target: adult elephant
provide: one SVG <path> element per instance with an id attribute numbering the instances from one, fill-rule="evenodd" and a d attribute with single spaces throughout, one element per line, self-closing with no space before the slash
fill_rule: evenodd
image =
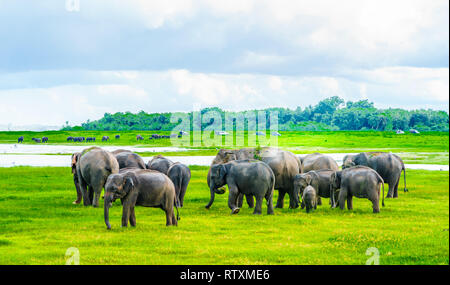
<path id="1" fill-rule="evenodd" d="M 20 136 L 18 139 L 18 143 L 23 143 L 24 139 L 24 136 Z"/>
<path id="2" fill-rule="evenodd" d="M 314 154 L 309 154 L 303 157 L 300 157 L 300 161 L 302 162 L 303 170 L 304 173 L 314 170 L 330 169 L 335 171 L 339 170 L 339 167 L 335 160 L 331 157 L 323 154 L 317 153 L 312 153 Z"/>
<path id="3" fill-rule="evenodd" d="M 235 160 L 257 159 L 262 161 L 269 165 L 275 176 L 275 189 L 279 191 L 279 193 L 276 208 L 283 208 L 285 195 L 288 194 L 290 202 L 289 208 L 299 208 L 299 193 L 295 193 L 294 183 L 293 183 L 295 175 L 303 172 L 302 166 L 299 158 L 289 151 L 285 151 L 269 147 L 265 147 L 263 148 L 247 148 L 236 150 L 231 150 L 221 149 L 213 160 L 212 165 L 217 164 L 223 164 Z M 214 200 L 214 194 L 222 194 L 226 191 L 222 189 L 210 189 L 211 193 L 211 197 L 210 201 L 206 207 L 209 208 L 212 204 Z M 210 185 L 210 179 L 211 171 L 209 171 L 207 179 L 208 185 Z M 246 202 L 250 202 L 248 198 Z"/>
<path id="4" fill-rule="evenodd" d="M 120 152 L 116 153 L 118 154 L 113 154 L 117 160 L 119 164 L 119 169 L 128 168 L 146 169 L 146 167 L 145 163 L 141 157 L 137 154 L 130 151 L 124 151 Z"/>
<path id="5" fill-rule="evenodd" d="M 386 198 L 398 198 L 398 187 L 402 170 L 404 173 L 404 192 L 408 191 L 406 187 L 406 169 L 404 164 L 401 158 L 395 154 L 383 152 L 363 152 L 355 155 L 348 155 L 344 157 L 343 162 L 342 169 L 344 169 L 359 165 L 369 167 L 373 169 L 383 178 L 384 182 L 389 185 L 389 189 Z"/>
<path id="6" fill-rule="evenodd" d="M 158 156 L 153 157 L 153 159 L 149 161 L 147 165 L 147 169 L 155 170 L 161 172 L 165 174 L 167 174 L 168 171 L 171 165 L 172 167 L 173 163 L 171 160 L 170 160 L 166 158 L 161 155 L 156 155 Z"/>
<path id="7" fill-rule="evenodd" d="M 80 153 L 74 155 L 72 163 L 75 162 L 76 168 L 76 174 L 78 178 L 78 183 L 81 190 L 84 205 L 87 206 L 92 205 L 95 207 L 99 207 L 99 199 L 107 179 L 110 174 L 115 174 L 119 172 L 119 164 L 113 154 L 97 147 L 93 147 L 84 150 Z"/>

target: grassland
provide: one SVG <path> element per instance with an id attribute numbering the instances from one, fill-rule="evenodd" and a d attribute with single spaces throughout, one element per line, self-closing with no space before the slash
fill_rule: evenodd
<path id="1" fill-rule="evenodd" d="M 410 170 L 408 174 L 408 193 L 401 192 L 398 199 L 388 199 L 380 214 L 372 214 L 370 201 L 354 198 L 354 211 L 327 208 L 328 200 L 315 213 L 307 214 L 303 210 L 275 209 L 275 216 L 267 216 L 263 207 L 264 214 L 256 217 L 245 205 L 238 215 L 231 215 L 227 205 L 227 195 L 217 195 L 215 203 L 209 211 L 204 208 L 209 198 L 209 191 L 205 182 L 207 167 L 191 167 L 193 176 L 185 200 L 185 207 L 180 211 L 181 217 L 178 227 L 166 227 L 164 213 L 160 209 L 136 207 L 137 228 L 120 228 L 121 208 L 119 201 L 110 210 L 112 230 L 108 231 L 104 225 L 102 208 L 94 208 L 71 204 L 76 196 L 69 168 L 38 168 L 28 167 L 0 168 L 0 264 L 64 264 L 66 248 L 73 247 L 79 248 L 81 264 L 305 264 L 364 264 L 369 256 L 364 255 L 368 247 L 377 247 L 380 253 L 380 264 L 449 264 L 449 172 Z"/>
<path id="2" fill-rule="evenodd" d="M 336 132 L 283 132 L 281 137 L 269 137 L 256 141 L 262 145 L 277 146 L 297 154 L 301 154 L 317 152 L 328 153 L 352 153 L 366 151 L 390 151 L 398 154 L 404 159 L 405 163 L 420 164 L 449 164 L 449 132 L 430 132 L 418 134 L 410 134 L 398 135 L 393 132 L 353 131 L 338 131 Z M 217 140 L 215 145 L 195 144 L 193 138 L 175 139 L 175 143 L 170 139 L 149 140 L 150 135 L 156 133 L 166 135 L 170 132 L 152 131 L 135 131 L 119 132 L 97 131 L 68 132 L 64 131 L 48 131 L 46 132 L 0 132 L 0 144 L 16 143 L 19 136 L 23 135 L 25 139 L 24 144 L 36 144 L 31 141 L 31 137 L 49 137 L 49 144 L 68 145 L 130 146 L 141 147 L 168 147 L 173 146 L 187 148 L 191 151 L 178 151 L 164 152 L 164 156 L 214 156 L 217 152 L 217 148 L 237 148 L 249 145 L 249 134 L 245 132 L 237 132 L 235 136 L 224 137 Z M 65 141 L 68 136 L 96 137 L 97 141 L 93 143 L 73 143 Z M 157 152 L 147 152 L 143 151 L 136 152 L 143 156 L 152 156 L 161 153 Z M 109 136 L 112 140 L 108 142 L 100 142 L 103 135 Z M 136 134 L 140 134 L 146 139 L 140 142 L 136 141 Z M 116 134 L 122 135 L 119 140 L 113 139 Z M 251 135 L 250 142 L 254 142 Z"/>

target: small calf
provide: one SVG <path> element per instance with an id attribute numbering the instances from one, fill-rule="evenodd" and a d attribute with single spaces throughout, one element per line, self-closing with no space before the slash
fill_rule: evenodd
<path id="1" fill-rule="evenodd" d="M 308 213 L 312 210 L 317 208 L 317 201 L 316 190 L 310 185 L 309 185 L 303 190 L 302 203 L 301 208 L 304 209 L 306 205 L 306 212 Z"/>

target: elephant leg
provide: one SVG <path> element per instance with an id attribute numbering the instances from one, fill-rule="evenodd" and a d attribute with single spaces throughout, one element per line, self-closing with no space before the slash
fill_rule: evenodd
<path id="1" fill-rule="evenodd" d="M 289 191 L 288 193 L 287 191 L 289 198 L 289 208 L 291 209 L 295 209 L 299 207 L 299 202 L 298 204 L 297 198 L 293 193 L 293 191 Z"/>
<path id="2" fill-rule="evenodd" d="M 268 210 L 267 208 L 267 213 L 268 215 L 272 215 L 274 214 L 273 199 L 273 193 L 271 189 L 266 195 L 265 197 L 267 204 Z"/>
<path id="3" fill-rule="evenodd" d="M 339 206 L 342 211 L 345 207 L 345 202 L 347 199 L 347 191 L 343 189 L 342 188 L 339 194 L 339 200 L 338 198 L 339 203 Z"/>
<path id="4" fill-rule="evenodd" d="M 187 185 L 185 186 L 183 186 L 178 197 L 179 197 L 179 207 L 183 207 L 184 197 L 187 189 Z"/>
<path id="5" fill-rule="evenodd" d="M 317 205 L 322 205 L 322 201 L 320 196 L 318 196 L 317 201 Z"/>
<path id="6" fill-rule="evenodd" d="M 93 207 L 99 207 L 99 200 L 101 195 L 102 187 L 97 185 L 98 186 L 92 187 L 94 189 L 90 190 L 92 189 L 89 190 L 92 191 L 91 195 L 93 195 Z"/>
<path id="7" fill-rule="evenodd" d="M 237 207 L 242 208 L 243 204 L 243 196 L 244 196 L 243 194 L 239 194 L 237 197 L 236 203 L 237 205 Z"/>
<path id="8" fill-rule="evenodd" d="M 136 226 L 136 223 L 135 210 L 133 205 L 131 208 L 130 206 L 129 221 L 131 226 L 134 227 Z"/>
<path id="9" fill-rule="evenodd" d="M 170 213 L 172 212 L 168 209 L 165 209 L 166 217 L 166 226 L 171 226 L 172 224 L 172 214 L 174 213 Z"/>
<path id="10" fill-rule="evenodd" d="M 256 197 L 256 203 L 255 208 L 253 214 L 261 215 L 262 214 L 262 210 L 263 196 L 259 195 L 257 196 Z"/>
<path id="11" fill-rule="evenodd" d="M 389 188 L 386 198 L 393 198 L 394 190 L 394 186 L 395 186 L 393 182 L 392 181 L 388 181 L 387 183 L 389 186 Z"/>
<path id="12" fill-rule="evenodd" d="M 76 189 L 77 195 L 77 199 L 72 203 L 75 204 L 79 204 L 81 202 L 82 198 L 82 193 L 80 187 L 79 181 L 77 176 L 75 174 L 74 177 L 74 182 Z"/>
<path id="13" fill-rule="evenodd" d="M 249 208 L 253 208 L 255 206 L 253 196 L 251 195 L 247 195 L 245 196 L 246 198 L 247 203 L 249 207 Z"/>
<path id="14" fill-rule="evenodd" d="M 239 196 L 242 196 L 242 194 L 240 194 L 236 186 L 229 185 L 229 194 L 228 205 L 231 210 L 232 210 L 231 214 L 236 214 L 238 213 L 240 209 L 236 204 L 237 200 Z"/>
<path id="15" fill-rule="evenodd" d="M 128 220 L 130 220 L 130 205 L 129 207 L 128 203 L 125 203 L 124 207 L 123 205 L 122 222 L 122 227 L 127 227 L 128 225 Z"/>
<path id="16" fill-rule="evenodd" d="M 278 191 L 279 193 L 277 201 L 275 208 L 283 208 L 284 204 L 284 199 L 286 192 L 282 191 L 284 190 L 280 190 Z"/>
<path id="17" fill-rule="evenodd" d="M 398 198 L 398 187 L 400 179 L 400 177 L 398 177 L 397 182 L 395 184 L 394 189 L 393 198 Z"/>
<path id="18" fill-rule="evenodd" d="M 90 206 L 91 204 L 91 200 L 89 197 L 88 187 L 86 182 L 79 176 L 79 183 L 82 195 L 83 201 L 84 206 Z"/>
<path id="19" fill-rule="evenodd" d="M 349 194 L 347 197 L 347 206 L 348 210 L 353 210 L 352 197 L 353 199 L 352 195 Z"/>

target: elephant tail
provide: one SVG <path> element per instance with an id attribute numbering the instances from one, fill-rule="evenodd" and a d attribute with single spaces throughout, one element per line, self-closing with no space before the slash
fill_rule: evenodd
<path id="1" fill-rule="evenodd" d="M 177 214 L 177 217 L 176 218 L 178 222 L 180 219 L 179 210 L 177 204 L 177 199 L 175 196 L 174 202 L 174 206 L 176 210 Z"/>
<path id="2" fill-rule="evenodd" d="M 406 187 L 406 168 L 404 164 L 402 164 L 402 168 L 404 175 L 404 192 L 408 192 L 408 189 Z"/>
<path id="3" fill-rule="evenodd" d="M 382 205 L 384 208 L 385 205 L 384 200 L 385 196 L 384 198 L 385 194 L 384 196 L 384 180 L 383 183 L 381 183 L 383 191 L 382 192 Z"/>
<path id="4" fill-rule="evenodd" d="M 385 206 L 384 199 L 384 192 L 385 194 L 384 187 L 384 181 L 382 177 L 376 172 L 375 172 L 377 176 L 378 180 L 378 184 L 379 182 L 378 187 L 381 183 L 382 191 L 382 204 L 383 208 Z"/>

